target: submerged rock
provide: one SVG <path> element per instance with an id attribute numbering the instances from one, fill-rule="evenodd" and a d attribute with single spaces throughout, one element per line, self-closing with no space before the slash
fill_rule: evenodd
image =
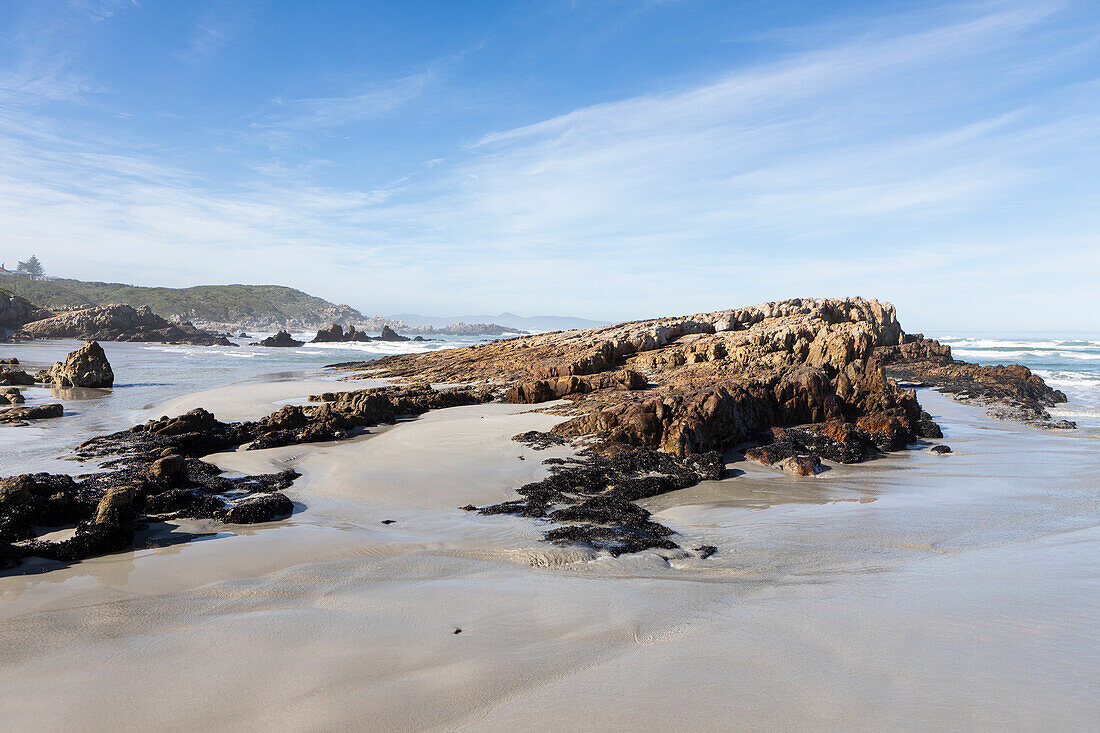
<path id="1" fill-rule="evenodd" d="M 949 446 L 941 444 L 932 446 L 929 450 L 929 452 L 935 454 L 947 454 L 953 452 Z"/>
<path id="2" fill-rule="evenodd" d="M 100 344 L 95 341 L 88 341 L 79 349 L 67 355 L 64 361 L 55 363 L 50 369 L 41 371 L 35 376 L 38 382 L 50 384 L 64 388 L 84 387 L 95 388 L 111 388 L 114 382 L 114 373 Z"/>

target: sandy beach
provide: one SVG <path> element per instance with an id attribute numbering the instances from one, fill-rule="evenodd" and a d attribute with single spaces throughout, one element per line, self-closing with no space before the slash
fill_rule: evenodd
<path id="1" fill-rule="evenodd" d="M 521 405 L 489 404 L 438 410 L 346 442 L 220 454 L 207 459 L 230 471 L 256 472 L 291 466 L 304 474 L 287 493 L 300 507 L 289 519 L 256 528 L 210 525 L 211 536 L 188 543 L 94 558 L 51 573 L 0 578 L 0 693 L 6 729 L 138 730 L 517 730 L 921 729 L 1080 730 L 1098 717 L 1100 546 L 1097 440 L 992 421 L 975 409 L 924 389 L 920 401 L 944 428 L 949 457 L 913 450 L 854 466 L 832 465 L 816 478 L 797 478 L 729 456 L 729 478 L 647 500 L 654 517 L 677 531 L 683 548 L 713 543 L 720 551 L 708 560 L 683 551 L 651 551 L 617 558 L 542 542 L 539 521 L 468 514 L 457 506 L 513 499 L 515 488 L 546 475 L 541 459 L 568 454 L 566 447 L 537 452 L 509 438 L 524 430 L 545 430 L 559 420 Z M 224 419 L 241 419 L 299 399 L 317 386 L 285 381 L 210 390 L 149 408 L 149 417 L 202 404 Z"/>

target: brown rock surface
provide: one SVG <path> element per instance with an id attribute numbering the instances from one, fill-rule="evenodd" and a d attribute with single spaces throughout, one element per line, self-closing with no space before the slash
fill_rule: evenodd
<path id="1" fill-rule="evenodd" d="M 100 344 L 95 341 L 88 341 L 79 349 L 68 354 L 64 361 L 55 363 L 50 369 L 40 371 L 36 376 L 36 381 L 64 388 L 80 387 L 101 388 L 111 388 L 114 382 L 114 373 Z"/>
<path id="2" fill-rule="evenodd" d="M 22 423 L 32 420 L 58 418 L 63 416 L 63 408 L 61 404 L 55 403 L 51 404 L 23 406 L 0 409 L 0 423 Z"/>
<path id="3" fill-rule="evenodd" d="M 130 341 L 232 346 L 228 339 L 199 329 L 188 322 L 172 323 L 162 318 L 145 306 L 137 308 L 127 305 L 114 304 L 64 312 L 48 318 L 27 323 L 22 327 L 22 334 L 30 338 L 45 339 L 57 339 L 66 338 L 101 341 Z"/>
<path id="4" fill-rule="evenodd" d="M 879 347 L 875 356 L 884 366 L 886 374 L 893 379 L 932 386 L 960 401 L 990 406 L 987 414 L 998 419 L 1016 420 L 1042 427 L 1073 428 L 1075 424 L 1065 421 L 1054 421 L 1045 409 L 1067 401 L 1065 394 L 1048 386 L 1043 379 L 1022 365 L 977 365 L 953 359 L 949 347 L 919 335 L 907 336 L 900 345 Z"/>

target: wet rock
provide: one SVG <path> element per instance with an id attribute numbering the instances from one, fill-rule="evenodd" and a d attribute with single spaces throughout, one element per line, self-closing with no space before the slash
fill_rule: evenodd
<path id="1" fill-rule="evenodd" d="M 283 330 L 272 336 L 266 338 L 259 342 L 254 342 L 249 345 L 251 346 L 276 347 L 288 348 L 289 347 L 300 347 L 304 345 L 304 342 L 296 340 L 289 332 Z"/>
<path id="2" fill-rule="evenodd" d="M 40 371 L 36 376 L 36 381 L 64 388 L 84 387 L 95 388 L 109 388 L 113 386 L 114 373 L 100 344 L 95 341 L 88 341 L 79 349 L 68 354 L 62 362 L 55 363 L 50 369 Z"/>
<path id="3" fill-rule="evenodd" d="M 710 545 L 704 545 L 694 548 L 694 551 L 698 553 L 701 559 L 706 559 L 714 555 L 717 551 L 717 547 Z"/>
<path id="4" fill-rule="evenodd" d="M 0 359 L 0 365 L 17 365 L 21 362 L 16 358 L 12 357 L 13 358 Z"/>
<path id="5" fill-rule="evenodd" d="M 5 405 L 20 405 L 25 403 L 25 398 L 18 389 L 8 387 L 4 388 L 0 388 L 0 406 Z"/>
<path id="6" fill-rule="evenodd" d="M 783 459 L 774 465 L 786 472 L 798 476 L 808 477 L 817 475 L 822 469 L 820 457 L 811 455 L 812 456 L 793 456 Z"/>
<path id="7" fill-rule="evenodd" d="M 132 525 L 134 517 L 133 503 L 136 495 L 136 490 L 134 486 L 111 486 L 106 492 L 98 504 L 94 515 L 93 522 L 98 525 L 108 524 L 121 525 L 127 524 Z"/>
<path id="8" fill-rule="evenodd" d="M 929 452 L 935 454 L 947 454 L 953 452 L 949 446 L 942 444 L 932 446 L 929 450 Z"/>
<path id="9" fill-rule="evenodd" d="M 12 369 L 0 369 L 0 386 L 33 386 L 35 383 L 34 377 L 22 370 Z"/>
<path id="10" fill-rule="evenodd" d="M 151 480 L 169 484 L 177 483 L 185 474 L 186 462 L 184 457 L 177 454 L 170 454 L 153 461 L 149 468 L 148 475 Z"/>
<path id="11" fill-rule="evenodd" d="M 224 517 L 226 522 L 238 524 L 249 524 L 270 521 L 277 518 L 289 515 L 293 512 L 293 502 L 283 494 L 276 492 L 259 495 L 239 501 L 226 511 Z"/>
<path id="12" fill-rule="evenodd" d="M 462 509 L 488 515 L 510 514 L 530 518 L 545 518 L 567 525 L 546 532 L 546 539 L 556 543 L 580 543 L 617 555 L 652 548 L 672 549 L 678 546 L 670 538 L 672 530 L 652 520 L 648 511 L 634 501 L 694 485 L 700 481 L 720 479 L 724 471 L 724 464 L 719 453 L 700 454 L 682 458 L 666 453 L 636 449 L 620 449 L 607 454 L 587 453 L 576 459 L 543 461 L 550 466 L 550 475 L 543 480 L 525 485 L 518 490 L 523 499 L 478 508 L 470 505 Z"/>
<path id="13" fill-rule="evenodd" d="M 898 346 L 884 346 L 876 349 L 875 357 L 885 368 L 885 374 L 897 380 L 930 385 L 961 402 L 988 406 L 987 414 L 996 419 L 1022 422 L 1041 427 L 1056 427 L 1046 408 L 1066 402 L 1065 394 L 1048 386 L 1043 379 L 1022 365 L 983 366 L 952 359 L 950 348 L 919 335 L 905 337 L 906 342 Z M 925 437 L 943 437 L 931 430 Z"/>
<path id="14" fill-rule="evenodd" d="M 22 406 L 0 409 L 0 424 L 5 423 L 12 424 L 35 420 L 58 418 L 63 416 L 63 408 L 62 404 L 52 403 L 54 404 Z"/>
<path id="15" fill-rule="evenodd" d="M 545 450 L 553 447 L 566 445 L 568 442 L 565 438 L 557 434 L 537 431 L 527 431 L 527 432 L 515 435 L 511 440 L 522 443 L 534 450 Z"/>

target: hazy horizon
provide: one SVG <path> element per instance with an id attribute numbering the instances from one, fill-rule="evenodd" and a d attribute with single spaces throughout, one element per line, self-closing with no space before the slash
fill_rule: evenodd
<path id="1" fill-rule="evenodd" d="M 760 3 L 673 2 L 491 3 L 473 10 L 442 4 L 377 3 L 352 9 L 333 2 L 284 9 L 264 2 L 165 4 L 119 0 L 51 0 L 0 6 L 0 232 L 0 249 L 9 266 L 35 253 L 56 276 L 177 287 L 241 282 L 284 284 L 370 314 L 513 313 L 559 315 L 610 321 L 710 311 L 793 297 L 871 296 L 894 303 L 905 328 L 932 332 L 1096 332 L 1100 175 L 1097 5 L 1078 1 Z"/>

